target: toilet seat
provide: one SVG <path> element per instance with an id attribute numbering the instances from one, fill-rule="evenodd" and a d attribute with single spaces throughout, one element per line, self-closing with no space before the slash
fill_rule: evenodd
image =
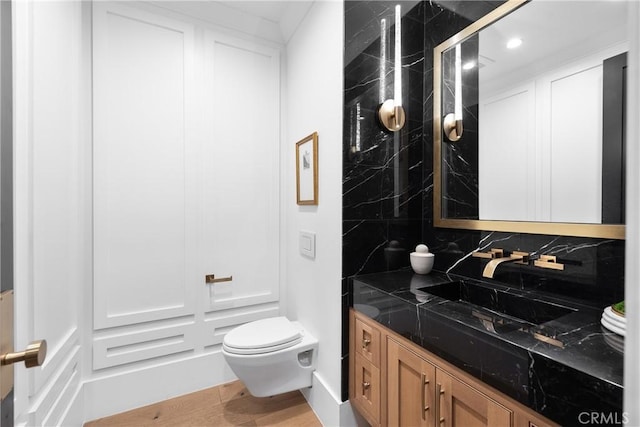
<path id="1" fill-rule="evenodd" d="M 230 353 L 247 355 L 268 353 L 288 348 L 293 346 L 301 342 L 303 337 L 301 331 L 285 317 L 275 317 L 251 322 L 236 328 L 224 336 L 223 345 L 224 350 Z"/>

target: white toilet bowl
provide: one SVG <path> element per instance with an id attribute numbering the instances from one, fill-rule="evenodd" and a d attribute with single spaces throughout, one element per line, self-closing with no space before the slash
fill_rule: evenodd
<path id="1" fill-rule="evenodd" d="M 228 364 L 236 375 L 244 384 L 252 395 L 260 398 L 312 386 L 312 374 L 315 369 L 318 345 L 318 341 L 313 337 L 297 322 L 290 321 L 285 317 L 274 317 L 248 323 L 235 328 L 225 335 L 223 342 L 223 354 Z"/>

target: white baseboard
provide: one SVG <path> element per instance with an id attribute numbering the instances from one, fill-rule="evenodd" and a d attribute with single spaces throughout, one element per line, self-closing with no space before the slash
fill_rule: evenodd
<path id="1" fill-rule="evenodd" d="M 100 376 L 83 383 L 70 408 L 62 419 L 62 425 L 82 425 L 81 420 L 85 422 L 116 414 L 235 380 L 235 375 L 228 367 L 221 353 L 210 353 L 172 362 Z M 313 387 L 301 390 L 312 409 L 323 425 L 327 427 L 348 427 L 361 425 L 349 402 L 342 402 L 330 389 L 316 371 L 313 377 Z"/>
<path id="2" fill-rule="evenodd" d="M 315 371 L 313 377 L 313 387 L 301 390 L 307 401 L 324 427 L 344 427 L 359 426 L 357 420 L 349 401 L 344 402 L 330 390 L 320 375 Z"/>
<path id="3" fill-rule="evenodd" d="M 185 359 L 110 375 L 104 375 L 90 380 L 84 383 L 84 420 L 89 421 L 112 415 L 197 391 L 235 380 L 237 378 L 229 368 L 220 352 L 195 356 Z"/>

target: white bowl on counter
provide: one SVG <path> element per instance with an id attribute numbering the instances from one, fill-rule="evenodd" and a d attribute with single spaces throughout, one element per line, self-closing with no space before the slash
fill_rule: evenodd
<path id="1" fill-rule="evenodd" d="M 416 274 L 429 274 L 433 268 L 434 260 L 434 253 L 424 253 L 414 252 L 410 254 L 410 263 L 412 268 Z"/>

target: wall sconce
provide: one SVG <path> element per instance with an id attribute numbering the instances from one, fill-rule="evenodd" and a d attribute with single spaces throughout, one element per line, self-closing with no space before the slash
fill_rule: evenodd
<path id="1" fill-rule="evenodd" d="M 362 120 L 361 111 L 361 103 L 357 101 L 356 106 L 351 108 L 350 114 L 351 134 L 351 140 L 349 156 L 352 158 L 361 152 L 361 125 L 360 121 Z"/>
<path id="2" fill-rule="evenodd" d="M 455 100 L 454 113 L 450 113 L 445 116 L 443 122 L 443 130 L 445 135 L 449 141 L 454 142 L 458 141 L 461 137 L 463 132 L 462 111 L 461 68 L 461 49 L 460 44 L 457 43 L 455 53 Z"/>
<path id="3" fill-rule="evenodd" d="M 386 99 L 380 106 L 378 110 L 378 117 L 381 124 L 390 131 L 395 132 L 399 131 L 405 125 L 405 112 L 402 106 L 402 87 L 401 76 L 402 72 L 401 53 L 401 6 L 396 4 L 395 11 L 395 49 L 394 53 L 395 57 L 394 66 L 394 99 Z M 386 22 L 383 20 L 381 24 L 381 50 L 385 49 L 386 39 L 383 35 L 386 33 Z M 383 55 L 382 59 L 385 59 Z"/>

